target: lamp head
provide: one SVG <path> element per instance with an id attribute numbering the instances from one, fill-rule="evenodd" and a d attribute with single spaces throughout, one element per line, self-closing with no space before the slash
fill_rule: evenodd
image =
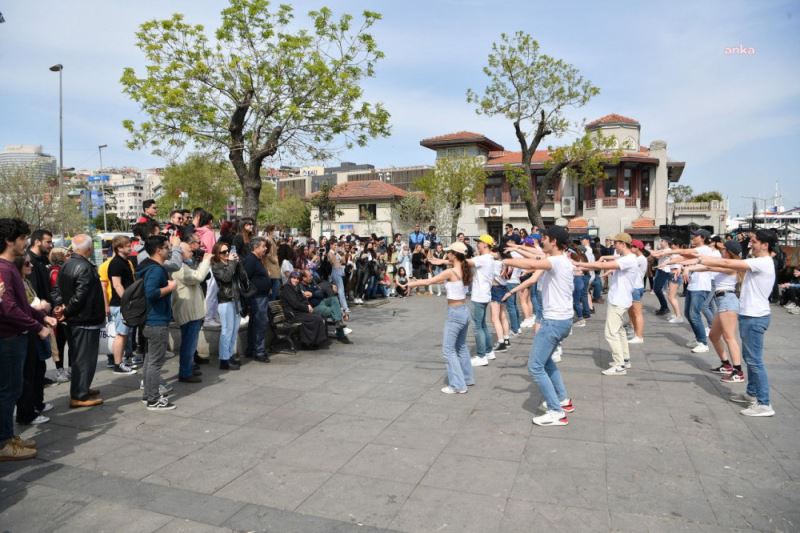
<path id="1" fill-rule="evenodd" d="M 63 70 L 63 65 L 61 64 L 57 64 L 50 67 L 49 68 L 50 71 L 57 72 Z"/>

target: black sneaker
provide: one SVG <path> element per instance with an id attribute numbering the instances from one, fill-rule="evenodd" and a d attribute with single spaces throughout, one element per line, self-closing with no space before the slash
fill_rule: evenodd
<path id="1" fill-rule="evenodd" d="M 503 343 L 506 347 L 510 347 L 510 339 L 504 339 Z"/>
<path id="2" fill-rule="evenodd" d="M 655 312 L 656 317 L 657 316 L 661 316 L 665 315 L 669 313 L 669 309 L 661 309 Z"/>
<path id="3" fill-rule="evenodd" d="M 718 367 L 710 369 L 711 373 L 724 374 L 729 374 L 733 372 L 733 367 L 728 363 L 723 363 Z"/>
<path id="4" fill-rule="evenodd" d="M 164 411 L 176 409 L 176 405 L 170 402 L 167 398 L 161 397 L 155 402 L 148 402 L 146 406 L 147 410 L 152 411 Z"/>
<path id="5" fill-rule="evenodd" d="M 504 351 L 507 349 L 507 345 L 503 342 L 499 342 L 494 346 L 492 351 Z"/>
<path id="6" fill-rule="evenodd" d="M 124 362 L 119 365 L 114 365 L 113 370 L 113 374 L 124 375 L 131 375 L 136 373 L 136 371 L 124 363 Z"/>

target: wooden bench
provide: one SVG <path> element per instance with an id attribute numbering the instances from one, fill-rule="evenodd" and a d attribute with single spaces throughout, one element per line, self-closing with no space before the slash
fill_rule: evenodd
<path id="1" fill-rule="evenodd" d="M 269 326 L 268 331 L 271 335 L 267 342 L 271 352 L 274 352 L 273 348 L 275 341 L 287 341 L 292 353 L 296 355 L 296 341 L 299 335 L 301 324 L 287 319 L 280 300 L 269 301 Z"/>

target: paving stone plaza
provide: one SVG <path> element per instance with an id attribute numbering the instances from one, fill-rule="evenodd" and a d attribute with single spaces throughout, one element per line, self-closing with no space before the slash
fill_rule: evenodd
<path id="1" fill-rule="evenodd" d="M 567 427 L 535 427 L 530 420 L 541 400 L 525 370 L 532 333 L 529 329 L 489 366 L 476 369 L 477 384 L 465 395 L 443 395 L 444 364 L 440 354 L 445 305 L 443 298 L 419 297 L 353 310 L 353 345 L 334 344 L 331 349 L 276 355 L 271 364 L 246 363 L 240 372 L 221 373 L 212 365 L 203 366 L 203 384 L 174 383 L 176 411 L 149 413 L 140 402 L 139 376 L 115 376 L 101 364 L 95 382 L 106 401 L 100 408 L 69 410 L 67 384 L 46 388 L 46 400 L 56 403 L 49 423 L 23 432 L 39 442 L 37 460 L 0 465 L 0 530 L 14 532 L 78 531 L 137 532 L 273 531 L 278 532 L 420 531 L 443 532 L 800 530 L 800 366 L 797 361 L 797 318 L 774 306 L 765 352 L 776 413 L 774 418 L 744 418 L 726 398 L 728 391 L 743 392 L 744 384 L 726 385 L 706 370 L 716 361 L 713 353 L 693 355 L 684 346 L 690 330 L 652 316 L 656 298 L 645 295 L 647 317 L 645 345 L 631 347 L 633 368 L 625 378 L 600 376 L 610 357 L 603 335 L 604 308 L 565 342 L 562 370 L 576 409 Z M 164 373 L 173 382 L 178 360 L 170 359 Z"/>

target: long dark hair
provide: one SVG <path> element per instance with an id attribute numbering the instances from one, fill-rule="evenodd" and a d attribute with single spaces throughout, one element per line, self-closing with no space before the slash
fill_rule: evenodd
<path id="1" fill-rule="evenodd" d="M 462 277 L 462 281 L 465 286 L 471 285 L 473 278 L 473 269 L 468 265 L 465 254 L 459 253 L 460 252 L 450 251 L 459 262 L 461 267 Z"/>

